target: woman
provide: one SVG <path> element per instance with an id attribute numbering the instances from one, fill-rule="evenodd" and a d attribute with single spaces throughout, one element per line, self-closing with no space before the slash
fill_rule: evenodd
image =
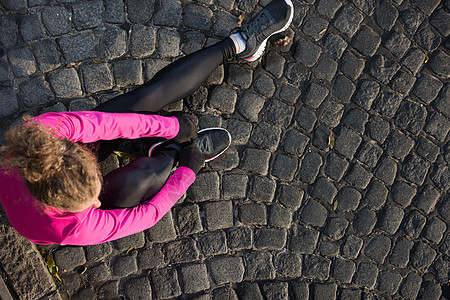
<path id="1" fill-rule="evenodd" d="M 294 14 L 291 0 L 275 0 L 267 5 L 250 23 L 236 29 L 231 36 L 214 45 L 177 60 L 157 73 L 153 79 L 129 93 L 114 98 L 96 108 L 95 111 L 48 113 L 27 120 L 26 124 L 9 130 L 6 135 L 8 144 L 2 148 L 2 168 L 0 172 L 0 199 L 12 225 L 20 234 L 35 243 L 52 244 L 91 245 L 113 240 L 147 229 L 163 217 L 194 181 L 205 159 L 209 160 L 221 154 L 230 143 L 229 133 L 222 129 L 212 129 L 197 133 L 195 125 L 184 116 L 166 117 L 148 114 L 193 93 L 216 67 L 228 60 L 236 57 L 249 61 L 257 60 L 262 54 L 269 37 L 288 28 Z M 149 157 L 138 158 L 125 167 L 117 169 L 102 178 L 99 171 L 98 163 L 92 154 L 77 142 L 85 143 L 122 138 L 133 139 L 142 137 L 163 137 L 169 141 L 152 149 Z M 172 175 L 169 174 L 177 161 L 179 166 Z"/>

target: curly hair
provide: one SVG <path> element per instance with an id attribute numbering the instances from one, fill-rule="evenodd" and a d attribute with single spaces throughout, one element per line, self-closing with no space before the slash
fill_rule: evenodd
<path id="1" fill-rule="evenodd" d="M 87 148 L 63 138 L 58 138 L 53 129 L 45 127 L 32 120 L 31 117 L 25 117 L 26 124 L 9 129 L 5 135 L 7 145 L 0 147 L 0 155 L 1 167 L 18 170 L 24 179 L 29 192 L 41 203 L 63 210 L 71 210 L 85 203 L 97 196 L 98 184 L 102 182 L 102 178 L 98 164 L 94 156 Z"/>

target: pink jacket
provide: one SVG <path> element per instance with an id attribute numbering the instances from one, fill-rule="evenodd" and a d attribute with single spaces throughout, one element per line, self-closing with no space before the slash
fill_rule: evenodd
<path id="1" fill-rule="evenodd" d="M 53 207 L 45 207 L 36 200 L 28 191 L 24 181 L 18 171 L 0 169 L 0 200 L 13 227 L 23 236 L 35 243 L 42 244 L 55 244 L 88 245 L 97 244 L 127 236 L 144 230 L 152 226 L 164 216 L 195 180 L 195 173 L 187 167 L 179 167 L 170 177 L 162 189 L 151 199 L 133 208 L 109 210 L 102 210 L 92 207 L 81 212 L 75 213 L 59 210 Z M 108 113 L 92 111 L 77 112 L 47 113 L 33 118 L 46 126 L 51 126 L 57 130 L 57 136 L 64 137 L 74 142 L 90 143 L 99 140 L 108 140 L 120 138 L 133 139 L 143 137 L 163 137 L 169 139 L 175 137 L 179 129 L 178 120 L 174 117 L 163 117 L 155 115 L 147 115 L 131 113 Z"/>

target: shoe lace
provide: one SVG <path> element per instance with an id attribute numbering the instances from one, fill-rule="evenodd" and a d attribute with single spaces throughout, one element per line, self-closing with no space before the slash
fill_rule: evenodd
<path id="1" fill-rule="evenodd" d="M 196 144 L 199 149 L 202 153 L 206 153 L 210 152 L 210 148 L 211 144 L 209 141 L 209 137 L 208 136 L 204 136 L 203 139 L 198 140 L 198 138 Z"/>
<path id="2" fill-rule="evenodd" d="M 270 19 L 265 12 L 262 12 L 256 16 L 249 24 L 245 24 L 245 25 L 241 27 L 248 37 L 252 36 L 253 33 L 258 44 L 259 43 L 265 39 L 266 37 L 264 30 L 264 24 L 269 24 L 271 20 Z"/>

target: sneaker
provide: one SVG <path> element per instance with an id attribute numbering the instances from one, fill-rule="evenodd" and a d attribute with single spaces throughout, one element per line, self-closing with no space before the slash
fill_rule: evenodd
<path id="1" fill-rule="evenodd" d="M 246 42 L 246 49 L 242 52 L 236 55 L 239 58 L 249 61 L 254 61 L 260 58 L 264 51 L 268 39 L 274 34 L 282 32 L 288 28 L 293 18 L 294 9 L 291 0 L 274 0 L 264 7 L 251 22 L 240 27 L 233 29 L 231 33 L 239 33 Z"/>
<path id="2" fill-rule="evenodd" d="M 209 128 L 198 131 L 198 138 L 194 141 L 195 144 L 203 155 L 206 163 L 218 157 L 227 150 L 231 143 L 231 135 L 226 129 L 220 128 Z"/>
<path id="3" fill-rule="evenodd" d="M 181 151 L 182 147 L 178 144 L 174 142 L 171 140 L 167 140 L 165 141 L 159 142 L 152 145 L 149 150 L 148 152 L 148 156 L 150 157 L 154 156 L 160 151 L 164 149 L 169 148 L 176 150 L 179 153 Z"/>

